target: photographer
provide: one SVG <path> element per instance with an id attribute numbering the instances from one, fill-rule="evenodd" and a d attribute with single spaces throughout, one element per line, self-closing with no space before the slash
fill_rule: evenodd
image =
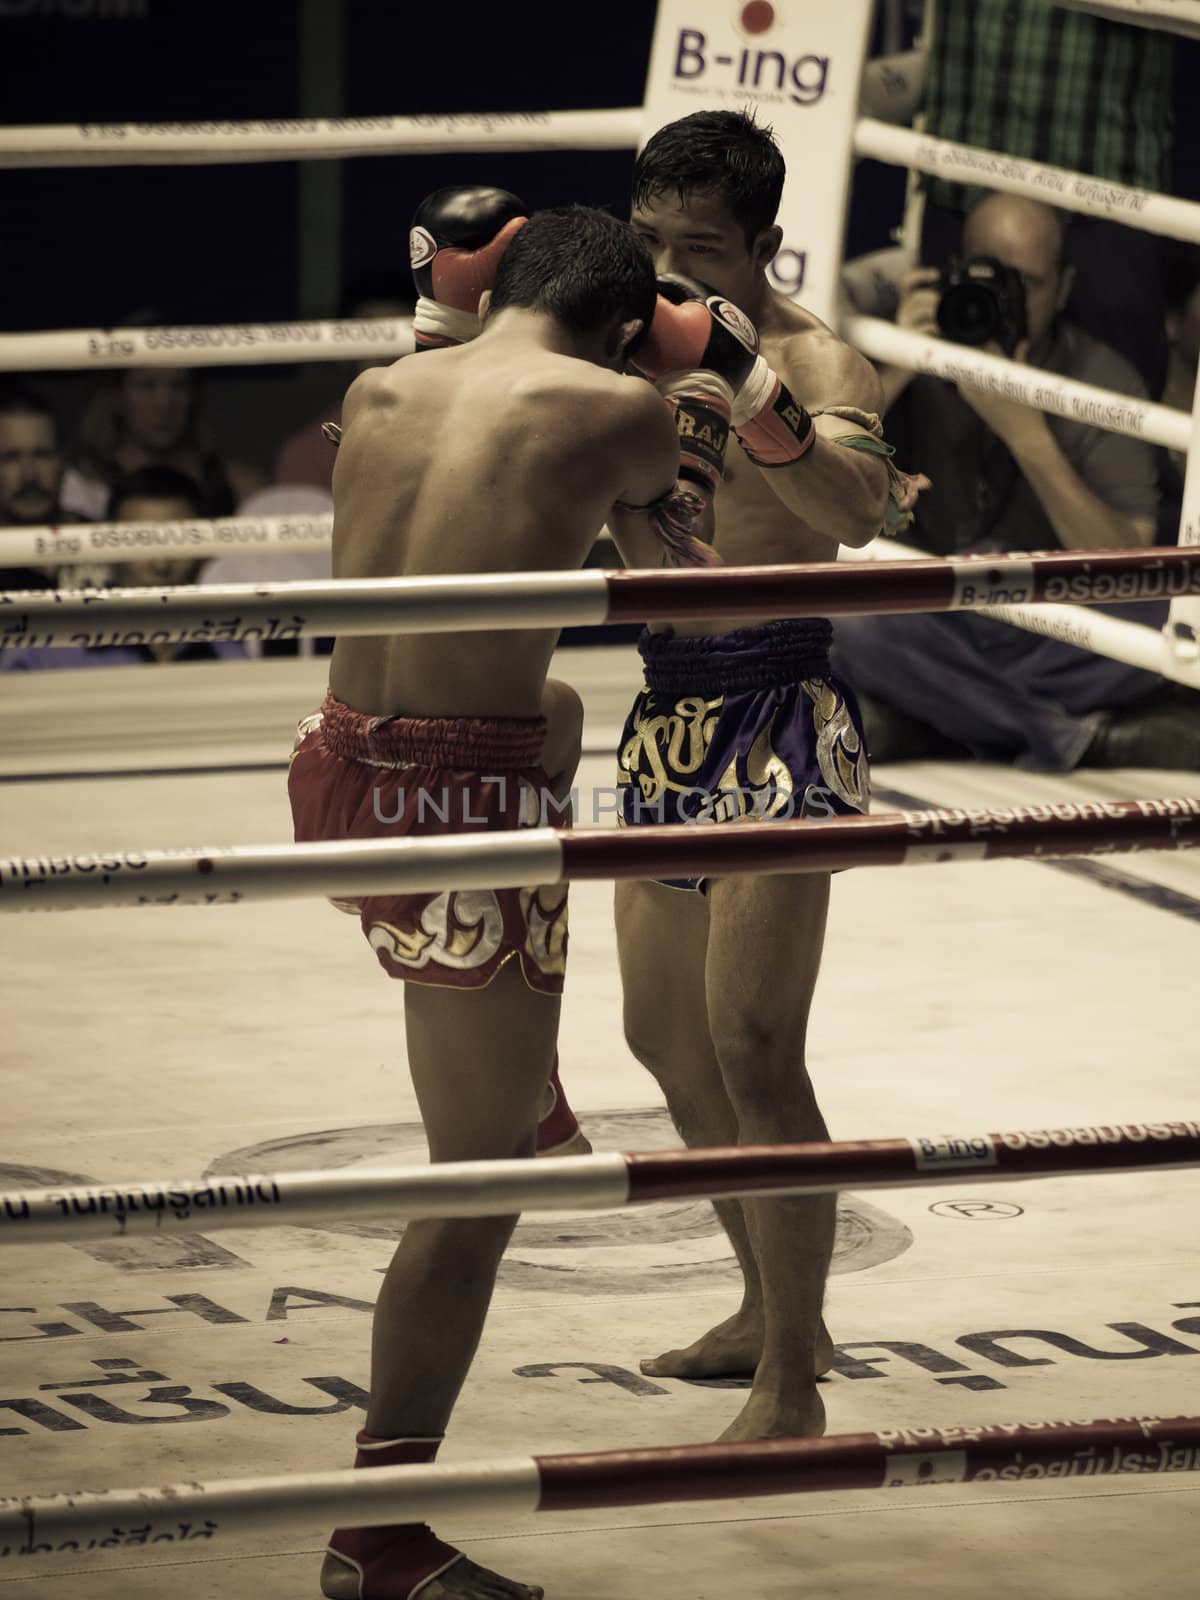
<path id="1" fill-rule="evenodd" d="M 1200 720 L 1188 700 L 1164 697 L 1162 679 L 1141 670 L 976 614 L 846 618 L 838 628 L 840 666 L 866 701 L 869 745 L 878 760 L 964 752 L 1043 770 L 1070 770 L 1082 764 L 1200 769 Z M 888 435 L 900 455 L 933 479 L 920 501 L 910 539 L 935 554 L 1021 550 L 1128 548 L 1154 543 L 1160 495 L 1155 449 L 1141 441 L 1033 410 L 1010 399 L 886 366 L 882 368 Z M 1056 374 L 1145 399 L 1145 388 L 1127 360 L 1062 318 L 1074 276 L 1065 259 L 1063 226 L 1051 208 L 1030 200 L 995 193 L 967 217 L 957 287 L 930 268 L 908 273 L 901 285 L 897 323 L 921 334 L 946 337 L 947 328 L 977 344 L 988 323 L 963 316 L 963 284 L 982 257 L 985 288 L 965 297 L 991 316 L 993 335 L 980 348 Z M 1164 617 L 1153 605 L 1105 608 L 1114 614 L 1154 626 Z"/>

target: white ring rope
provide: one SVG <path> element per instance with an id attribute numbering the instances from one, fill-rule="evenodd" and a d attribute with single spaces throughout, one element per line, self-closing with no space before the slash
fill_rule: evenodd
<path id="1" fill-rule="evenodd" d="M 220 325 L 183 325 L 69 330 L 0 335 L 0 370 L 41 371 L 163 366 L 175 368 L 272 364 L 302 361 L 334 361 L 402 355 L 413 351 L 412 323 L 409 317 Z"/>
<path id="2" fill-rule="evenodd" d="M 1186 37 L 1200 38 L 1200 0 L 1056 0 L 1056 3 L 1111 21 L 1156 30 L 1176 32 Z"/>
<path id="3" fill-rule="evenodd" d="M 147 328 L 87 329 L 0 335 L 0 370 L 41 371 L 160 366 L 174 367 L 235 366 L 402 355 L 412 350 L 411 319 L 397 318 L 380 321 L 357 320 L 292 323 L 174 326 Z M 841 331 L 848 341 L 869 357 L 1004 395 L 1034 408 L 1186 453 L 1194 432 L 1193 418 L 1189 413 L 1053 374 L 964 346 L 917 335 L 877 317 L 845 317 Z"/>
<path id="4" fill-rule="evenodd" d="M 864 117 L 854 127 L 854 147 L 856 154 L 966 184 L 1024 196 L 1062 209 L 1131 224 L 1145 231 L 1191 242 L 1200 242 L 1200 204 L 1061 168 L 938 138 Z"/>
<path id="5" fill-rule="evenodd" d="M 1029 408 L 1187 453 L 1194 434 L 1194 418 L 1187 412 L 1085 383 L 973 348 L 911 332 L 881 318 L 857 315 L 844 317 L 840 332 L 867 357 L 1013 399 Z"/>
<path id="6" fill-rule="evenodd" d="M 140 561 L 149 556 L 200 559 L 233 553 L 274 553 L 326 551 L 331 548 L 333 513 L 310 515 L 243 516 L 164 523 L 103 522 L 53 525 L 0 527 L 0 567 L 42 563 L 50 565 L 93 560 L 114 563 Z"/>
<path id="7" fill-rule="evenodd" d="M 641 136 L 642 110 L 638 107 L 617 109 L 386 116 L 358 118 L 23 126 L 0 128 L 0 168 L 207 164 L 285 161 L 404 154 L 458 154 L 467 151 L 529 152 L 570 150 L 635 149 Z"/>

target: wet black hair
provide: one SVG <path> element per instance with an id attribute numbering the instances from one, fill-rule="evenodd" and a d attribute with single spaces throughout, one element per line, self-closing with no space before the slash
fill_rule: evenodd
<path id="1" fill-rule="evenodd" d="M 692 193 L 716 195 L 723 200 L 745 233 L 748 248 L 762 229 L 774 223 L 780 205 L 786 170 L 784 160 L 770 127 L 759 125 L 751 112 L 700 111 L 666 125 L 654 134 L 637 158 L 633 178 L 633 207 L 645 206 L 665 194 L 675 194 L 683 207 Z"/>
<path id="2" fill-rule="evenodd" d="M 656 297 L 655 270 L 650 256 L 629 225 L 600 210 L 582 205 L 537 211 L 512 239 L 501 259 L 490 303 L 490 313 L 509 306 L 536 309 L 550 314 L 576 335 L 592 333 L 611 323 L 641 319 L 648 325 L 653 315 Z"/>

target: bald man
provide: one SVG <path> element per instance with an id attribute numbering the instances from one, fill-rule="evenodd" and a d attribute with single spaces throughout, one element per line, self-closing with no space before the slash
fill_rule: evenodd
<path id="1" fill-rule="evenodd" d="M 869 747 L 877 760 L 968 753 L 1037 770 L 1066 771 L 1085 765 L 1200 769 L 1200 717 L 1187 703 L 1161 703 L 1162 680 L 1154 675 L 985 617 L 963 614 L 848 618 L 838 629 L 838 666 L 864 699 Z M 880 369 L 890 438 L 903 458 L 917 463 L 933 481 L 919 503 L 910 539 L 934 553 L 1138 547 L 1154 544 L 1160 503 L 1154 449 L 1141 441 L 1036 411 L 1004 397 L 891 367 Z M 1029 199 L 995 193 L 972 210 L 964 228 L 962 260 L 988 255 L 1022 274 L 1026 333 L 1010 353 L 993 344 L 986 349 L 1052 373 L 1145 399 L 1145 387 L 1129 362 L 1062 316 L 1073 286 L 1062 221 L 1050 207 Z M 902 279 L 897 322 L 913 332 L 937 337 L 938 272 L 920 267 Z M 1104 607 L 1112 614 L 1155 626 L 1163 616 L 1153 605 Z"/>

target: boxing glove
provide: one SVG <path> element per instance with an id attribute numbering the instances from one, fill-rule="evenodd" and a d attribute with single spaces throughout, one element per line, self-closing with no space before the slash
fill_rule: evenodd
<path id="1" fill-rule="evenodd" d="M 479 333 L 478 306 L 482 294 L 493 285 L 500 260 L 509 242 L 527 219 L 523 203 L 511 192 L 484 186 L 446 188 L 429 195 L 416 211 L 410 233 L 410 262 L 418 298 L 414 318 L 414 338 L 417 351 L 466 343 Z"/>
<path id="2" fill-rule="evenodd" d="M 753 327 L 737 309 L 697 281 L 677 275 L 664 275 L 658 279 L 659 294 L 651 324 L 632 361 L 638 370 L 653 380 L 673 413 L 680 442 L 680 478 L 711 498 L 722 481 L 734 393 L 754 364 L 757 340 Z M 735 330 L 713 307 L 718 307 L 737 323 Z"/>
<path id="3" fill-rule="evenodd" d="M 760 467 L 786 466 L 805 454 L 817 437 L 810 417 L 758 351 L 758 335 L 752 323 L 736 305 L 698 281 L 672 275 L 659 280 L 660 297 L 650 329 L 635 358 L 639 369 L 662 382 L 658 375 L 685 367 L 713 372 L 724 378 L 733 390 L 729 417 L 745 453 Z"/>

